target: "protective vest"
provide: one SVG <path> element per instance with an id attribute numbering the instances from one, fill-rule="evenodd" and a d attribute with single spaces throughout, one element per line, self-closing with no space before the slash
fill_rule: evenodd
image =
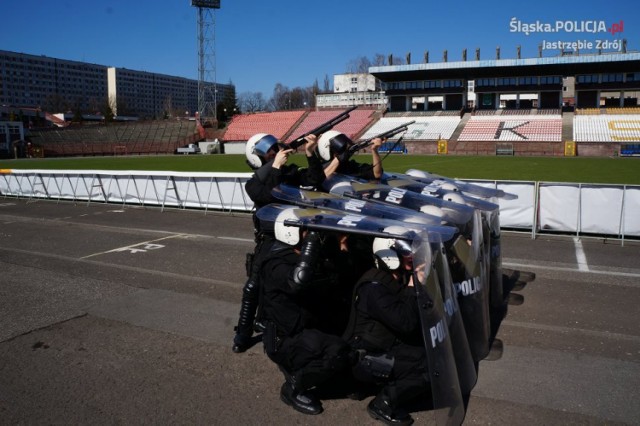
<path id="1" fill-rule="evenodd" d="M 382 323 L 368 315 L 363 309 L 358 309 L 359 297 L 359 290 L 364 284 L 375 283 L 386 287 L 394 292 L 400 292 L 402 288 L 401 284 L 391 276 L 388 272 L 373 268 L 366 272 L 355 285 L 353 294 L 351 311 L 349 320 L 343 338 L 352 345 L 355 349 L 364 349 L 370 352 L 388 352 L 397 341 L 395 334 L 387 327 Z"/>

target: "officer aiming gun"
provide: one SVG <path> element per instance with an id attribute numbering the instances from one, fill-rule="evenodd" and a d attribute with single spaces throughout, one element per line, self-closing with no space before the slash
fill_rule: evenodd
<path id="1" fill-rule="evenodd" d="M 349 153 L 352 155 L 356 153 L 356 152 L 369 146 L 372 144 L 374 139 L 379 138 L 383 140 L 388 139 L 400 133 L 407 131 L 409 125 L 415 123 L 415 120 L 409 122 L 397 127 L 377 135 L 364 141 L 354 144 L 349 147 Z"/>
<path id="2" fill-rule="evenodd" d="M 357 108 L 357 106 L 353 106 L 330 120 L 326 122 L 314 129 L 300 136 L 288 144 L 281 144 L 282 148 L 289 149 L 296 149 L 307 142 L 305 138 L 309 135 L 314 135 L 317 137 L 326 132 L 330 130 L 336 125 L 350 117 L 349 113 Z"/>

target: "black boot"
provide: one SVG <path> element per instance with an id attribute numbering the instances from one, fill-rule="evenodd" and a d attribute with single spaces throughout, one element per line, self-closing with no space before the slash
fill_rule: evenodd
<path id="1" fill-rule="evenodd" d="M 320 414 L 323 410 L 321 402 L 311 394 L 297 391 L 291 383 L 285 381 L 281 388 L 280 397 L 282 401 L 296 410 L 304 414 L 313 415 Z"/>
<path id="2" fill-rule="evenodd" d="M 234 353 L 243 353 L 251 347 L 252 343 L 252 337 L 237 333 L 234 338 L 232 349 Z"/>
<path id="3" fill-rule="evenodd" d="M 234 338 L 232 350 L 236 353 L 240 353 L 244 352 L 251 346 L 255 316 L 259 301 L 259 289 L 254 279 L 250 278 L 244 285 L 238 324 L 235 328 L 236 334 Z"/>
<path id="4" fill-rule="evenodd" d="M 412 417 L 406 412 L 391 406 L 389 400 L 383 396 L 379 395 L 370 401 L 367 407 L 367 411 L 372 418 L 379 420 L 388 425 L 411 425 L 414 421 Z"/>

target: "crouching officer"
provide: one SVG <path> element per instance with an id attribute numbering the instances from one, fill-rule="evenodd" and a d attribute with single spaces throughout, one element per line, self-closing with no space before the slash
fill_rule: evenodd
<path id="1" fill-rule="evenodd" d="M 280 396 L 282 401 L 301 413 L 314 415 L 321 413 L 323 409 L 320 401 L 313 393 L 312 389 L 334 378 L 347 373 L 353 361 L 349 345 L 340 337 L 319 330 L 320 325 L 317 316 L 313 314 L 317 307 L 318 294 L 325 291 L 322 280 L 317 280 L 315 266 L 318 262 L 320 245 L 319 235 L 315 232 L 308 232 L 301 242 L 300 235 L 300 228 L 284 226 L 283 222 L 287 212 L 285 208 L 276 221 L 275 228 L 276 241 L 265 256 L 260 270 L 262 318 L 266 327 L 263 337 L 265 352 L 272 361 L 277 364 L 285 376 L 285 381 L 281 387 Z"/>
<path id="2" fill-rule="evenodd" d="M 372 417 L 387 424 L 410 425 L 414 420 L 403 406 L 411 400 L 425 394 L 429 388 L 426 355 L 416 294 L 413 288 L 412 266 L 412 252 L 409 243 L 400 239 L 374 238 L 373 251 L 376 259 L 377 267 L 366 272 L 356 284 L 350 320 L 344 338 L 362 355 L 353 369 L 354 378 L 359 381 L 382 385 L 382 389 L 368 405 L 367 410 Z"/>
<path id="3" fill-rule="evenodd" d="M 325 178 L 322 166 L 314 151 L 317 145 L 317 138 L 313 135 L 309 135 L 305 138 L 307 141 L 304 147 L 308 164 L 308 168 L 302 168 L 294 164 L 287 164 L 289 156 L 293 150 L 289 149 L 280 149 L 277 139 L 272 135 L 261 133 L 253 136 L 248 140 L 246 148 L 246 156 L 248 165 L 256 172 L 247 182 L 245 188 L 257 210 L 275 200 L 271 194 L 273 188 L 282 183 L 286 183 L 292 186 L 300 186 L 315 189 L 319 188 Z M 259 287 L 258 272 L 262 258 L 274 241 L 273 236 L 261 229 L 254 213 L 254 221 L 256 245 L 253 253 L 248 255 L 246 265 L 248 278 L 244 286 L 238 323 L 235 329 L 236 333 L 233 342 L 232 350 L 237 353 L 245 352 L 251 345 L 254 328 L 254 322 L 259 303 Z"/>

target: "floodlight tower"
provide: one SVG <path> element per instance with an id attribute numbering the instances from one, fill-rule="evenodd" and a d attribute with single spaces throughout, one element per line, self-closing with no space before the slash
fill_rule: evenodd
<path id="1" fill-rule="evenodd" d="M 216 79 L 215 56 L 215 19 L 214 10 L 220 8 L 220 0 L 191 0 L 191 5 L 197 7 L 198 21 L 197 37 L 198 43 L 198 111 L 201 119 L 210 118 L 214 121 L 216 120 L 217 94 Z"/>

